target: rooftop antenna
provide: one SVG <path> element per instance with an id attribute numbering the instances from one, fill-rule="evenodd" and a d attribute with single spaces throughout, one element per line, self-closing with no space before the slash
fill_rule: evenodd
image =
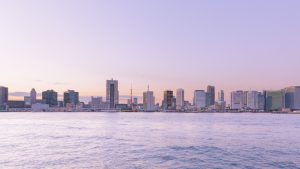
<path id="1" fill-rule="evenodd" d="M 149 84 L 148 87 L 147 86 L 148 89 L 148 93 L 149 91 Z"/>

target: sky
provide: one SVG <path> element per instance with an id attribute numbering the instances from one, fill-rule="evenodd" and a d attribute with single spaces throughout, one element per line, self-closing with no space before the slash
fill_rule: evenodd
<path id="1" fill-rule="evenodd" d="M 12 95 L 17 95 L 23 92 L 29 92 L 31 88 L 35 88 L 39 93 L 48 89 L 53 89 L 61 93 L 69 89 L 73 89 L 80 92 L 82 97 L 99 96 L 105 96 L 105 90 L 106 80 L 113 78 L 119 80 L 120 95 L 129 95 L 131 83 L 134 95 L 141 96 L 148 86 L 154 91 L 158 102 L 162 99 L 163 91 L 169 89 L 174 91 L 178 88 L 184 88 L 187 101 L 192 101 L 193 91 L 197 89 L 206 89 L 206 85 L 215 85 L 217 91 L 223 89 L 228 100 L 230 91 L 239 90 L 276 90 L 289 86 L 300 85 L 300 0 L 294 0 L 187 0 L 109 0 L 105 1 L 81 0 L 0 0 L 0 86 L 7 86 Z"/>

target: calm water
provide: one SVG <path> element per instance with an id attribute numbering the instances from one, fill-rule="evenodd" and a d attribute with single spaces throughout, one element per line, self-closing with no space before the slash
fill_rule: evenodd
<path id="1" fill-rule="evenodd" d="M 300 168 L 300 115 L 248 114 L 199 114 L 159 113 L 0 113 L 0 168 L 114 168 L 118 169 L 141 168 L 233 168 Z"/>

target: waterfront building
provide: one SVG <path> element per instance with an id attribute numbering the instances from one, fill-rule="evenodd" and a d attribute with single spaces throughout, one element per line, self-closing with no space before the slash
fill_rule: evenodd
<path id="1" fill-rule="evenodd" d="M 243 100 L 244 100 L 243 91 L 239 90 L 240 91 L 235 91 L 231 92 L 231 109 L 241 110 L 242 109 L 244 105 Z"/>
<path id="2" fill-rule="evenodd" d="M 127 104 L 115 104 L 115 109 L 123 111 L 126 111 L 127 110 L 128 112 L 129 108 Z"/>
<path id="3" fill-rule="evenodd" d="M 222 90 L 221 89 L 218 93 L 218 101 L 220 101 L 224 102 L 225 100 L 224 95 L 224 91 Z"/>
<path id="4" fill-rule="evenodd" d="M 176 109 L 179 110 L 183 109 L 184 107 L 184 89 L 177 89 L 176 94 Z"/>
<path id="5" fill-rule="evenodd" d="M 91 99 L 90 103 L 89 103 L 92 108 L 100 108 L 102 104 L 103 100 L 103 98 L 101 97 L 93 97 L 92 95 Z"/>
<path id="6" fill-rule="evenodd" d="M 258 95 L 258 109 L 261 110 L 265 110 L 265 97 L 263 93 L 259 92 Z"/>
<path id="7" fill-rule="evenodd" d="M 134 100 L 134 105 L 138 105 L 138 98 L 136 97 L 134 97 L 133 102 Z"/>
<path id="8" fill-rule="evenodd" d="M 242 100 L 243 98 L 242 103 L 243 105 L 242 106 L 243 108 L 247 108 L 248 98 L 248 91 L 243 91 L 243 93 Z"/>
<path id="9" fill-rule="evenodd" d="M 215 106 L 215 111 L 218 112 L 225 112 L 226 110 L 226 102 L 224 101 L 216 101 Z"/>
<path id="10" fill-rule="evenodd" d="M 71 105 L 75 106 L 79 104 L 79 93 L 73 90 L 69 90 L 65 92 L 64 93 L 64 99 L 63 97 L 64 101 L 64 106 L 66 107 L 68 104 Z"/>
<path id="11" fill-rule="evenodd" d="M 194 102 L 194 106 L 198 109 L 201 109 L 206 107 L 206 94 L 204 90 L 195 90 L 194 93 L 194 100 L 193 98 Z"/>
<path id="12" fill-rule="evenodd" d="M 209 86 L 211 85 L 207 86 L 207 105 L 208 107 L 214 105 L 215 103 L 215 87 L 213 86 Z"/>
<path id="13" fill-rule="evenodd" d="M 283 88 L 284 94 L 284 107 L 285 109 L 296 110 L 300 110 L 300 86 L 291 86 L 293 87 L 288 87 L 284 89 Z"/>
<path id="14" fill-rule="evenodd" d="M 91 97 L 91 99 L 90 103 L 89 103 L 91 108 L 98 109 L 103 108 L 103 98 L 101 97 Z"/>
<path id="15" fill-rule="evenodd" d="M 7 109 L 8 99 L 8 88 L 6 87 L 0 86 L 0 110 L 5 110 Z"/>
<path id="16" fill-rule="evenodd" d="M 256 91 L 248 91 L 247 94 L 247 108 L 254 110 L 260 109 L 258 107 L 259 102 L 258 97 L 258 92 Z"/>
<path id="17" fill-rule="evenodd" d="M 26 107 L 30 107 L 32 105 L 31 100 L 32 102 L 31 96 L 24 96 L 24 103 Z"/>
<path id="18" fill-rule="evenodd" d="M 174 100 L 175 100 L 173 95 L 173 91 L 169 90 L 165 91 L 164 92 L 164 98 L 162 103 L 164 111 L 165 110 L 175 110 L 176 106 L 175 108 L 176 105 L 174 105 Z"/>
<path id="19" fill-rule="evenodd" d="M 264 111 L 281 111 L 284 107 L 284 92 L 281 90 L 277 90 L 279 91 L 265 91 L 266 103 L 266 110 Z"/>
<path id="20" fill-rule="evenodd" d="M 42 99 L 44 104 L 48 104 L 50 107 L 57 106 L 58 104 L 58 96 L 57 92 L 56 92 L 53 90 L 49 90 L 42 92 Z"/>
<path id="21" fill-rule="evenodd" d="M 47 104 L 39 103 L 36 103 L 32 104 L 32 106 L 31 111 L 34 112 L 42 112 L 49 111 L 49 105 Z"/>
<path id="22" fill-rule="evenodd" d="M 148 91 L 144 92 L 143 95 L 143 107 L 144 111 L 148 112 L 155 111 L 156 107 L 155 109 L 155 100 L 154 93 L 153 91 L 149 91 L 149 89 L 148 87 Z"/>
<path id="23" fill-rule="evenodd" d="M 7 102 L 8 108 L 15 108 L 20 109 L 25 108 L 25 102 L 24 101 L 14 100 L 10 100 Z"/>
<path id="24" fill-rule="evenodd" d="M 37 93 L 35 89 L 33 88 L 30 93 L 30 105 L 36 103 L 37 99 Z"/>
<path id="25" fill-rule="evenodd" d="M 113 80 L 107 80 L 106 85 L 106 101 L 109 105 L 109 109 L 113 109 L 117 108 L 114 106 L 117 104 L 119 104 L 119 98 L 118 81 L 116 80 L 111 79 Z"/>

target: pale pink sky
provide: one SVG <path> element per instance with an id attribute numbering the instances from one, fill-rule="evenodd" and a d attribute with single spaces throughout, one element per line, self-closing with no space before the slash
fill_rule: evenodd
<path id="1" fill-rule="evenodd" d="M 128 95 L 132 83 L 135 95 L 141 95 L 147 88 L 148 83 L 160 101 L 163 90 L 182 88 L 186 90 L 187 99 L 191 101 L 194 89 L 206 89 L 207 84 L 215 85 L 217 90 L 224 89 L 228 99 L 230 91 L 239 89 L 246 90 L 280 89 L 286 86 L 295 85 L 300 85 L 300 20 L 300 0 L 264 0 L 241 1 L 237 0 L 204 1 L 154 0 L 150 1 L 136 0 L 117 1 L 113 0 L 106 1 L 56 0 L 47 1 L 31 0 L 11 0 L 7 1 L 3 0 L 0 4 L 0 85 L 9 87 L 10 92 L 29 91 L 33 86 L 39 92 L 49 89 L 54 89 L 61 93 L 69 88 L 79 91 L 81 95 L 86 96 L 96 95 L 105 96 L 105 80 L 112 78 L 119 79 L 121 95 Z"/>

